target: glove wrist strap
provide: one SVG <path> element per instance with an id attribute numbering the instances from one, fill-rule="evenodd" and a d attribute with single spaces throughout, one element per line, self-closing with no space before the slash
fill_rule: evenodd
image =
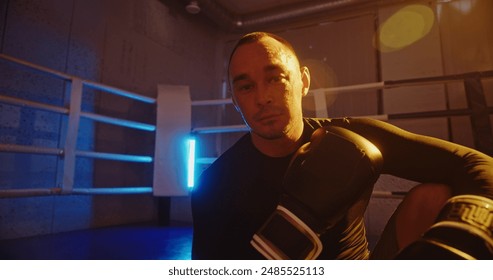
<path id="1" fill-rule="evenodd" d="M 488 198 L 474 195 L 459 195 L 449 199 L 438 216 L 437 221 L 425 234 L 428 241 L 442 244 L 454 249 L 447 249 L 463 259 L 490 259 L 493 255 L 493 200 Z"/>
<path id="2" fill-rule="evenodd" d="M 490 244 L 493 248 L 493 200 L 485 197 L 470 195 L 459 195 L 449 199 L 437 218 L 437 222 L 433 227 L 441 226 L 446 227 L 451 227 L 470 231 L 490 242 Z"/>

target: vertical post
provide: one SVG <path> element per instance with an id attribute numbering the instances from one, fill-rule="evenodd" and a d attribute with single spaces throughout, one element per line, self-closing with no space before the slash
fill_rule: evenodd
<path id="1" fill-rule="evenodd" d="M 471 121 L 473 133 L 475 148 L 493 157 L 493 135 L 488 108 L 479 74 L 470 78 L 466 78 L 464 81 L 465 90 L 467 98 L 468 106 L 471 111 Z"/>
<path id="2" fill-rule="evenodd" d="M 187 163 L 188 147 L 187 139 L 189 138 L 191 129 L 191 100 L 188 86 L 166 85 L 158 85 L 157 108 L 156 133 L 154 160 L 153 185 L 153 194 L 156 196 L 186 196 L 190 193 L 187 184 Z"/>
<path id="3" fill-rule="evenodd" d="M 79 124 L 80 118 L 83 84 L 82 79 L 73 77 L 71 81 L 70 98 L 70 104 L 68 120 L 68 124 L 64 148 L 63 175 L 62 188 L 62 193 L 71 193 L 73 189 L 75 172 L 75 156 Z"/>

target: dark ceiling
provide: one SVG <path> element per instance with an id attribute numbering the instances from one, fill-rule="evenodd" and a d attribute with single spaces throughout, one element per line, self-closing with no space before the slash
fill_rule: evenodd
<path id="1" fill-rule="evenodd" d="M 359 11 L 374 9 L 379 6 L 393 4 L 408 1 L 406 0 L 296 0 L 194 0 L 167 0 L 174 1 L 176 7 L 197 17 L 204 17 L 226 31 L 232 32 L 273 27 L 277 25 L 301 22 L 307 23 L 316 22 L 322 19 L 326 20 L 330 18 L 341 17 L 345 14 L 353 13 Z"/>

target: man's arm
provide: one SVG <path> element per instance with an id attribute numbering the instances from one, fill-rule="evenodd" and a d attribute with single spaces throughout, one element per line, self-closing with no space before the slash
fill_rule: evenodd
<path id="1" fill-rule="evenodd" d="M 476 150 L 439 139 L 411 133 L 386 123 L 372 120 L 356 119 L 358 120 L 336 120 L 342 125 L 350 127 L 374 143 L 382 152 L 384 164 L 383 172 L 415 181 L 431 183 L 442 183 L 452 187 L 452 197 L 448 200 L 435 221 L 426 231 L 423 236 L 399 252 L 396 258 L 401 259 L 493 259 L 493 253 L 493 186 L 493 158 Z"/>
<path id="2" fill-rule="evenodd" d="M 384 163 L 382 173 L 391 175 L 419 182 L 434 183 L 440 183 L 448 185 L 452 188 L 453 195 L 472 194 L 493 198 L 493 158 L 474 149 L 436 138 L 417 134 L 406 131 L 388 123 L 371 119 L 334 119 L 331 124 L 344 127 L 356 132 L 369 140 L 379 148 L 383 156 Z"/>
<path id="3" fill-rule="evenodd" d="M 217 217 L 213 214 L 214 210 L 217 206 L 214 202 L 214 196 L 210 194 L 210 189 L 205 185 L 207 174 L 206 171 L 201 177 L 198 184 L 194 189 L 191 196 L 191 201 L 193 220 L 193 232 L 192 255 L 192 259 L 218 259 L 216 255 L 219 249 L 218 248 L 215 241 L 218 231 L 216 221 Z"/>

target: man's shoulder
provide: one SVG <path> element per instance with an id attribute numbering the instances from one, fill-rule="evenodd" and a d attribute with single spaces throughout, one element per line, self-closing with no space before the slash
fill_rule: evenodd
<path id="1" fill-rule="evenodd" d="M 253 147 L 249 134 L 244 134 L 246 135 L 241 136 L 234 144 L 221 154 L 215 162 L 219 163 L 232 160 L 240 159 L 241 154 L 246 153 Z"/>
<path id="2" fill-rule="evenodd" d="M 231 168 L 235 168 L 236 165 L 235 162 L 246 160 L 243 158 L 248 154 L 251 149 L 252 144 L 250 139 L 249 134 L 246 134 L 241 137 L 230 147 L 225 151 L 216 159 L 211 164 L 204 172 L 206 174 L 212 174 L 218 172 L 224 172 L 225 169 Z"/>
<path id="3" fill-rule="evenodd" d="M 309 126 L 310 128 L 314 129 L 328 125 L 330 125 L 333 119 L 329 118 L 317 118 L 305 117 L 304 120 L 305 124 Z"/>
<path id="4" fill-rule="evenodd" d="M 196 192 L 200 189 L 200 192 L 214 192 L 222 190 L 230 183 L 238 179 L 239 176 L 245 172 L 245 161 L 249 161 L 248 157 L 251 152 L 251 147 L 252 145 L 248 134 L 243 136 L 209 165 L 202 173 L 200 177 Z"/>
<path id="5" fill-rule="evenodd" d="M 341 117 L 336 118 L 304 118 L 305 124 L 307 124 L 310 128 L 315 129 L 325 126 L 340 126 L 351 130 L 351 129 L 363 127 L 379 127 L 388 126 L 390 125 L 379 120 L 368 118 L 363 118 Z"/>

